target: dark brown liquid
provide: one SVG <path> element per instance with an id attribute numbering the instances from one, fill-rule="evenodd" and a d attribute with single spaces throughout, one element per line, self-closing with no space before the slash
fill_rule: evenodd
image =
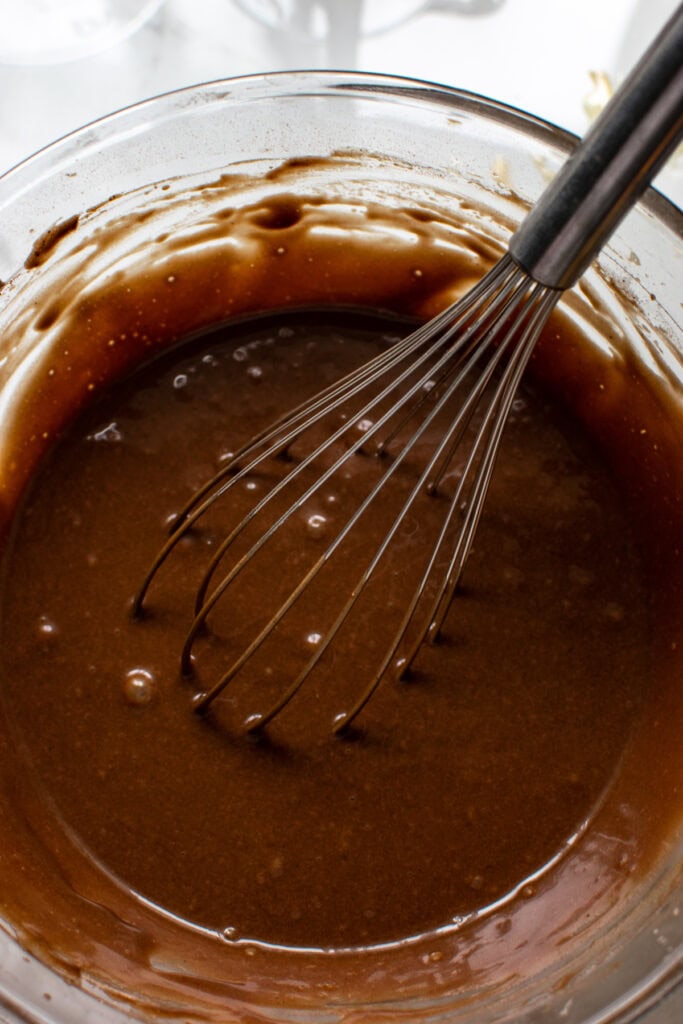
<path id="1" fill-rule="evenodd" d="M 152 584 L 143 621 L 131 621 L 129 605 L 175 514 L 236 446 L 292 405 L 394 341 L 406 322 L 339 312 L 337 305 L 366 303 L 426 315 L 449 282 L 466 276 L 461 252 L 432 247 L 419 219 L 395 210 L 387 222 L 419 227 L 418 241 L 377 264 L 368 240 L 342 248 L 314 230 L 325 214 L 316 207 L 292 221 L 248 210 L 235 229 L 254 223 L 266 273 L 254 262 L 214 300 L 213 321 L 282 301 L 318 305 L 314 315 L 291 312 L 207 333 L 112 386 L 111 379 L 211 316 L 195 300 L 226 268 L 209 255 L 114 286 L 66 316 L 64 357 L 48 363 L 14 428 L 16 487 L 54 430 L 63 433 L 30 487 L 5 553 L 2 601 L 0 804 L 9 822 L 0 869 L 6 907 L 25 941 L 61 965 L 127 984 L 152 1002 L 169 997 L 222 1021 L 229 1001 L 241 1005 L 245 984 L 281 1005 L 317 1006 L 335 1000 L 502 985 L 552 964 L 588 923 L 612 911 L 629 879 L 646 870 L 679 812 L 675 627 L 679 610 L 674 553 L 681 534 L 676 416 L 627 361 L 605 361 L 560 314 L 554 317 L 539 347 L 535 376 L 515 405 L 476 546 L 439 644 L 422 649 L 407 682 L 386 678 L 350 740 L 330 736 L 330 719 L 353 701 L 391 636 L 429 539 L 443 520 L 443 499 L 425 496 L 405 525 L 386 569 L 352 627 L 295 700 L 258 741 L 239 731 L 246 714 L 267 708 L 329 627 L 336 603 L 357 582 L 360 554 L 387 527 L 380 507 L 334 563 L 333 575 L 287 620 L 284 641 L 230 686 L 203 719 L 192 712 L 191 697 L 216 679 L 356 503 L 377 470 L 372 458 L 359 455 L 292 519 L 277 547 L 218 609 L 195 646 L 195 676 L 180 679 L 179 657 L 201 571 L 222 537 L 282 469 L 275 462 L 244 481 L 179 547 Z M 404 494 L 426 453 L 420 450 L 397 477 L 392 492 Z M 105 393 L 63 432 L 92 389 Z M 288 244 L 273 248 L 269 231 Z"/>
<path id="2" fill-rule="evenodd" d="M 254 679 L 234 683 L 204 720 L 191 712 L 192 685 L 179 679 L 178 658 L 201 565 L 235 521 L 235 504 L 244 509 L 268 488 L 268 471 L 248 476 L 168 562 L 151 593 L 147 620 L 133 623 L 126 611 L 163 537 L 163 527 L 227 453 L 279 413 L 396 338 L 396 324 L 360 323 L 324 311 L 308 318 L 283 315 L 247 330 L 217 332 L 127 381 L 94 407 L 52 454 L 22 513 L 7 562 L 3 609 L 3 693 L 31 766 L 67 826 L 103 865 L 141 895 L 187 920 L 235 937 L 283 945 L 346 947 L 395 941 L 442 927 L 509 896 L 562 851 L 591 816 L 617 765 L 630 726 L 649 687 L 649 604 L 622 499 L 587 440 L 528 389 L 518 398 L 463 595 L 456 602 L 440 643 L 420 654 L 410 683 L 386 682 L 363 716 L 360 738 L 332 739 L 327 723 L 372 672 L 373 656 L 392 640 L 391 611 L 403 594 L 395 579 L 424 554 L 432 519 L 437 527 L 446 512 L 443 499 L 429 498 L 409 517 L 373 597 L 382 617 L 365 612 L 350 638 L 342 637 L 314 681 L 259 742 L 245 739 L 229 727 L 236 714 L 254 711 L 297 675 L 299 654 L 325 636 L 338 596 L 352 591 L 370 526 L 362 522 L 350 552 L 335 567 L 333 581 L 287 623 L 287 640 Z M 292 518 L 279 548 L 249 585 L 226 599 L 208 638 L 197 643 L 200 682 L 215 680 L 253 633 L 279 577 L 295 585 L 303 549 L 316 553 L 362 499 L 371 460 L 358 455 Z"/>

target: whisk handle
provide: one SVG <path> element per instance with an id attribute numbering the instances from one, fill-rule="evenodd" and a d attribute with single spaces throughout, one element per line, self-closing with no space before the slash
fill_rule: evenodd
<path id="1" fill-rule="evenodd" d="M 635 203 L 675 147 L 683 132 L 683 3 L 663 28 L 511 239 L 509 250 L 514 259 L 538 282 L 553 288 L 566 289 L 576 282 L 628 211 Z"/>

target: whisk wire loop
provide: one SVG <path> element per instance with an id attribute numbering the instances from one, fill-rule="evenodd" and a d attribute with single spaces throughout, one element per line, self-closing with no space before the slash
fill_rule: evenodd
<path id="1" fill-rule="evenodd" d="M 488 350 L 491 354 L 477 385 L 461 405 L 399 512 L 313 656 L 283 694 L 265 713 L 252 714 L 245 724 L 249 732 L 264 728 L 291 701 L 314 669 L 346 621 L 420 491 L 435 489 L 427 483 L 437 464 L 442 463 L 436 478 L 439 483 L 492 377 L 511 346 L 515 345 L 515 359 L 510 361 L 490 405 L 488 418 L 501 407 L 501 393 L 511 401 L 516 385 L 538 333 L 530 329 L 528 345 L 521 345 L 516 335 L 529 318 L 525 307 L 518 311 L 530 291 L 527 277 L 512 266 L 505 275 L 505 282 L 486 311 L 492 319 L 479 319 L 449 345 L 455 332 L 451 328 L 437 338 L 440 358 L 372 428 L 377 433 L 401 407 L 420 395 L 400 421 L 403 426 L 425 405 L 425 383 L 436 374 L 435 389 L 447 384 L 437 402 L 402 447 L 372 490 L 270 620 L 219 680 L 209 690 L 196 696 L 196 710 L 205 710 L 266 641 L 366 511 L 430 425 L 446 407 Z M 334 732 L 346 730 L 371 697 L 402 642 L 443 545 L 455 513 L 461 504 L 463 487 L 490 426 L 485 417 L 451 503 L 449 514 L 395 639 L 378 672 L 350 712 L 336 715 Z M 189 662 L 194 639 L 210 611 L 258 549 L 255 544 L 232 569 L 204 603 L 188 637 L 183 657 Z M 354 446 L 340 457 L 327 472 L 259 538 L 258 547 L 267 542 L 299 506 L 340 466 L 359 445 Z M 434 608 L 439 608 L 451 579 L 451 566 L 440 584 Z M 490 343 L 500 321 L 507 323 L 512 316 L 512 323 L 496 347 Z M 429 629 L 431 618 L 427 618 L 408 660 L 410 664 Z M 460 550 L 460 569 L 468 552 Z M 281 485 L 297 473 L 294 468 Z M 548 316 L 543 308 L 538 318 Z M 469 515 L 472 503 L 465 506 Z M 468 357 L 462 362 L 462 350 Z"/>
<path id="2" fill-rule="evenodd" d="M 405 674 L 426 636 L 435 637 L 451 600 L 470 547 L 496 455 L 485 444 L 497 448 L 507 410 L 538 333 L 555 300 L 537 303 L 538 286 L 507 255 L 460 302 L 308 401 L 242 446 L 181 511 L 173 532 L 157 556 L 135 602 L 141 611 L 150 583 L 177 543 L 238 483 L 289 448 L 320 421 L 360 397 L 360 407 L 287 471 L 230 531 L 215 551 L 198 587 L 194 616 L 181 651 L 181 673 L 193 675 L 193 647 L 209 616 L 237 578 L 300 508 L 354 455 L 379 438 L 374 454 L 385 457 L 408 428 L 409 434 L 389 460 L 376 483 L 268 621 L 214 684 L 194 697 L 195 710 L 205 711 L 269 639 L 442 413 L 452 407 L 455 412 L 390 525 L 317 648 L 302 669 L 266 711 L 250 715 L 244 724 L 248 732 L 261 730 L 286 707 L 304 685 L 348 619 L 420 493 L 436 494 L 496 373 L 506 364 L 477 430 L 440 531 L 395 636 L 380 665 L 351 709 L 336 716 L 333 729 L 337 734 L 347 729 L 370 699 L 400 649 L 425 594 L 458 515 L 463 520 L 450 563 L 436 584 L 436 596 L 400 666 Z M 373 417 L 367 430 L 352 437 L 348 444 L 256 539 L 210 591 L 217 569 L 236 540 L 271 503 L 367 417 Z M 467 499 L 464 494 L 484 445 L 484 456 Z M 476 371 L 475 386 L 468 384 Z"/>
<path id="3" fill-rule="evenodd" d="M 216 684 L 196 700 L 197 710 L 204 710 L 223 690 L 270 635 L 338 548 L 393 475 L 410 454 L 415 444 L 451 400 L 467 374 L 474 366 L 488 343 L 488 335 L 485 335 L 428 415 L 405 443 L 380 479 L 309 571 L 249 646 Z M 395 535 L 408 510 L 428 479 L 448 442 L 448 433 L 438 446 L 428 464 L 419 477 L 406 501 L 316 652 L 279 701 L 265 714 L 251 716 L 248 723 L 250 732 L 262 728 L 286 706 L 311 673 L 346 620 Z M 235 566 L 209 598 L 199 614 L 201 623 L 237 575 L 256 553 L 255 545 Z M 258 544 L 266 543 L 298 507 L 298 502 L 289 506 L 286 513 L 259 538 Z M 468 419 L 477 402 L 471 397 L 461 408 L 453 423 L 452 429 L 456 429 L 462 419 Z M 410 387 L 401 401 L 401 405 L 422 390 L 430 374 L 426 374 Z M 457 344 L 443 353 L 440 362 L 445 364 L 452 358 L 454 350 L 464 345 L 468 339 L 460 337 Z M 396 410 L 396 406 L 376 423 L 374 429 L 378 431 Z M 350 455 L 346 451 L 331 468 L 336 470 Z M 184 653 L 189 657 L 189 650 L 198 630 L 194 628 L 188 638 L 189 646 Z M 492 361 L 491 374 L 502 356 L 500 351 Z M 506 293 L 505 300 L 509 304 L 514 297 Z M 452 374 L 453 366 L 447 372 Z"/>

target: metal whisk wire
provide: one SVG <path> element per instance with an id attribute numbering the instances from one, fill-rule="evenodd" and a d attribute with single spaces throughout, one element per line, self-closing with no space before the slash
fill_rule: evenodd
<path id="1" fill-rule="evenodd" d="M 289 703 L 312 672 L 344 624 L 416 498 L 427 485 L 434 491 L 457 447 L 454 439 L 468 426 L 492 376 L 514 340 L 516 358 L 510 361 L 490 402 L 493 410 L 504 400 L 509 405 L 524 364 L 529 356 L 542 322 L 555 300 L 554 294 L 533 285 L 535 291 L 545 292 L 545 301 L 541 302 L 535 316 L 529 319 L 528 310 L 523 309 L 496 349 L 490 346 L 490 334 L 495 328 L 477 320 L 449 347 L 452 325 L 443 337 L 430 338 L 429 355 L 435 347 L 444 347 L 439 362 L 413 384 L 384 417 L 380 417 L 368 433 L 377 434 L 391 417 L 422 392 L 436 370 L 443 370 L 437 384 L 449 383 L 428 414 L 402 446 L 377 483 L 271 619 L 213 687 L 195 699 L 199 711 L 208 707 L 267 639 L 361 518 L 441 411 L 452 401 L 453 396 L 486 350 L 490 350 L 488 365 L 482 372 L 476 389 L 471 391 L 419 477 L 386 534 L 312 658 L 281 697 L 266 713 L 251 715 L 246 724 L 250 732 L 264 727 Z M 424 576 L 388 654 L 365 694 L 350 711 L 336 716 L 334 729 L 338 732 L 350 725 L 374 691 L 405 635 L 421 593 L 431 574 L 452 517 L 463 501 L 463 485 L 494 421 L 491 416 L 485 416 L 443 526 L 442 534 L 425 570 Z M 183 665 L 188 667 L 193 640 L 213 607 L 254 555 L 321 486 L 367 439 L 367 434 L 344 453 L 259 539 L 230 571 L 203 604 L 188 635 L 183 654 Z M 528 278 L 510 263 L 498 268 L 494 279 L 507 278 L 496 298 L 495 308 L 508 317 L 527 300 Z M 451 565 L 439 588 L 439 600 L 448 588 L 454 589 L 474 531 L 471 527 L 462 535 L 466 547 L 457 549 L 459 567 L 454 578 Z M 246 516 L 216 554 L 204 579 L 212 573 L 236 533 L 246 526 Z M 303 463 L 297 465 L 259 504 L 263 510 L 276 491 L 288 484 L 299 472 Z M 425 622 L 413 654 L 405 660 L 402 671 L 406 673 L 431 623 Z M 411 348 L 407 347 L 402 357 L 413 371 L 416 365 Z M 520 344 L 516 336 L 522 321 L 526 322 L 527 339 Z M 490 479 L 492 464 L 478 479 L 479 488 Z M 320 456 L 333 442 L 331 437 L 313 453 Z M 364 373 L 364 386 L 371 387 L 375 378 Z M 437 464 L 442 463 L 437 477 L 428 484 Z M 474 307 L 469 303 L 464 316 L 472 316 Z M 412 414 L 424 403 L 420 398 L 411 410 Z M 472 508 L 466 501 L 467 514 L 472 517 Z M 404 373 L 397 379 L 403 384 Z"/>
<path id="2" fill-rule="evenodd" d="M 399 412 L 403 415 L 373 453 L 381 457 L 402 428 L 424 409 L 427 397 L 437 390 L 441 393 L 386 468 L 376 484 L 278 610 L 211 689 L 196 696 L 196 710 L 206 710 L 269 637 L 378 496 L 424 434 L 477 368 L 477 384 L 470 388 L 383 539 L 313 656 L 277 701 L 265 712 L 251 715 L 244 724 L 250 733 L 265 727 L 297 694 L 345 623 L 420 491 L 435 492 L 497 370 L 508 356 L 507 363 L 490 398 L 437 541 L 397 633 L 378 670 L 352 708 L 335 717 L 334 732 L 348 728 L 371 697 L 403 641 L 425 587 L 432 574 L 454 517 L 461 512 L 464 524 L 446 572 L 442 574 L 431 614 L 424 619 L 410 652 L 401 660 L 401 675 L 406 673 L 428 631 L 435 639 L 448 603 L 447 596 L 454 592 L 476 528 L 482 500 L 492 473 L 498 437 L 492 448 L 486 444 L 490 431 L 500 432 L 520 377 L 540 330 L 559 294 L 535 283 L 509 257 L 502 260 L 461 303 L 450 309 L 441 331 L 419 329 L 327 391 L 322 405 L 318 395 L 233 457 L 213 479 L 214 490 L 205 489 L 198 507 L 195 499 L 186 507 L 153 572 L 159 567 L 178 542 L 217 500 L 224 498 L 238 482 L 284 449 L 331 410 L 369 389 L 372 397 L 353 416 L 293 467 L 239 522 L 216 550 L 199 587 L 199 604 L 180 657 L 183 674 L 191 675 L 193 644 L 214 607 L 253 557 L 353 454 L 370 443 Z M 386 398 L 400 392 L 390 408 L 341 454 L 259 537 L 207 597 L 207 591 L 216 570 L 238 536 L 288 486 L 353 427 L 353 423 L 378 407 L 377 380 L 385 380 L 379 397 Z M 463 490 L 479 457 L 483 461 L 469 500 Z M 501 324 L 508 325 L 495 345 L 491 343 Z M 409 383 L 417 368 L 424 371 Z"/>
<path id="3" fill-rule="evenodd" d="M 388 529 L 317 648 L 294 680 L 266 711 L 250 715 L 245 724 L 248 731 L 262 730 L 297 694 L 340 632 L 420 492 L 436 493 L 460 448 L 468 451 L 440 529 L 390 645 L 355 704 L 335 717 L 334 732 L 346 730 L 365 706 L 394 661 L 401 676 L 408 671 L 423 641 L 436 639 L 454 595 L 480 519 L 505 423 L 518 385 L 539 334 L 562 292 L 576 281 L 677 144 L 683 128 L 683 9 L 681 5 L 511 240 L 508 253 L 468 294 L 427 324 L 287 414 L 239 449 L 195 495 L 180 513 L 171 536 L 156 557 L 135 599 L 133 613 L 140 616 L 153 578 L 181 540 L 219 500 L 268 461 L 284 455 L 310 429 L 357 398 L 353 416 L 297 460 L 227 535 L 215 552 L 198 587 L 195 611 L 181 654 L 181 672 L 191 676 L 193 647 L 209 616 L 246 567 L 296 513 L 353 456 L 375 443 L 374 455 L 388 463 L 380 478 L 269 620 L 214 685 L 195 697 L 195 710 L 205 711 L 270 637 L 358 523 L 442 412 L 454 407 L 454 413 Z M 211 590 L 217 570 L 238 538 L 282 495 L 340 443 L 353 425 L 370 419 L 369 429 L 355 437 L 254 541 Z M 413 421 L 417 421 L 396 453 L 388 452 Z M 406 637 L 417 619 L 419 623 L 412 639 Z"/>

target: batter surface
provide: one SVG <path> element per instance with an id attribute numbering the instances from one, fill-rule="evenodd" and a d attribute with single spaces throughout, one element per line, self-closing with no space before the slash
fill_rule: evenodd
<path id="1" fill-rule="evenodd" d="M 0 739 L 0 803 L 11 824 L 0 866 L 9 916 L 44 956 L 129 986 L 138 996 L 203 1010 L 196 1019 L 225 1020 L 226 1008 L 267 994 L 277 1006 L 316 1005 L 339 998 L 416 994 L 510 983 L 553 963 L 566 944 L 614 906 L 622 887 L 648 867 L 676 813 L 680 775 L 674 656 L 659 610 L 665 595 L 674 621 L 679 595 L 670 557 L 679 534 L 674 418 L 626 361 L 604 359 L 565 316 L 555 315 L 539 347 L 535 376 L 516 401 L 477 542 L 440 643 L 421 651 L 408 681 L 386 679 L 349 739 L 330 736 L 329 721 L 351 702 L 387 639 L 424 544 L 443 517 L 441 498 L 426 498 L 408 523 L 364 614 L 293 704 L 258 739 L 243 737 L 240 723 L 269 704 L 329 628 L 335 600 L 355 583 L 368 532 L 384 530 L 382 517 L 358 534 L 326 585 L 288 621 L 284 644 L 252 673 L 236 679 L 203 717 L 192 712 L 192 696 L 215 680 L 356 501 L 374 464 L 362 454 L 293 519 L 276 553 L 218 608 L 194 648 L 194 677 L 180 678 L 179 657 L 202 570 L 222 537 L 279 473 L 277 463 L 246 479 L 183 541 L 153 583 L 142 622 L 130 618 L 131 601 L 179 509 L 241 443 L 276 416 L 395 341 L 420 316 L 442 303 L 447 282 L 466 281 L 481 257 L 464 257 L 461 244 L 432 246 L 426 218 L 396 210 L 384 216 L 295 205 L 286 197 L 227 221 L 250 255 L 257 241 L 263 262 L 198 255 L 121 281 L 67 313 L 57 359 L 46 361 L 14 432 L 17 474 L 38 449 L 49 449 L 14 519 L 3 562 L 0 671 L 5 728 Z M 195 327 L 198 333 L 115 384 L 111 380 Z M 215 328 L 231 312 L 256 312 L 279 300 L 292 308 Z M 212 308 L 195 317 L 198 283 Z M 412 464 L 395 481 L 399 493 L 415 478 Z M 385 312 L 358 312 L 371 296 Z M 318 230 L 329 217 L 339 234 Z"/>
<path id="2" fill-rule="evenodd" d="M 169 561 L 152 591 L 146 621 L 132 623 L 127 609 L 170 519 L 227 454 L 281 411 L 395 339 L 398 326 L 322 312 L 309 317 L 282 315 L 255 326 L 212 333 L 126 382 L 95 406 L 52 454 L 24 509 L 5 570 L 3 663 L 4 695 L 31 764 L 63 819 L 98 860 L 137 892 L 180 917 L 230 936 L 284 945 L 331 948 L 391 942 L 443 927 L 504 898 L 556 857 L 590 817 L 618 762 L 625 739 L 648 685 L 648 595 L 620 495 L 586 440 L 529 390 L 516 403 L 482 532 L 467 574 L 467 593 L 456 603 L 441 643 L 421 653 L 412 683 L 387 684 L 363 716 L 361 737 L 334 740 L 324 727 L 336 707 L 346 707 L 371 664 L 340 642 L 327 669 L 261 740 L 245 740 L 223 723 L 233 709 L 258 710 L 268 681 L 234 685 L 203 720 L 190 711 L 193 684 L 179 680 L 178 658 L 201 565 L 234 522 L 236 502 L 245 508 L 267 485 L 267 473 L 246 479 Z M 202 681 L 217 679 L 282 576 L 296 583 L 301 547 L 315 549 L 361 495 L 368 460 L 356 455 L 344 480 L 335 480 L 295 517 L 272 569 L 218 610 L 233 621 L 214 627 L 197 654 Z M 284 682 L 297 675 L 297 649 L 311 648 L 326 631 L 333 594 L 323 594 L 289 625 L 288 643 L 270 669 Z M 429 525 L 415 516 L 443 517 L 443 502 L 433 497 L 412 517 L 381 583 L 382 619 L 389 619 L 393 578 L 424 551 Z M 389 644 L 391 628 L 367 618 L 352 644 Z M 359 571 L 351 556 L 335 573 L 334 591 L 349 592 Z"/>

